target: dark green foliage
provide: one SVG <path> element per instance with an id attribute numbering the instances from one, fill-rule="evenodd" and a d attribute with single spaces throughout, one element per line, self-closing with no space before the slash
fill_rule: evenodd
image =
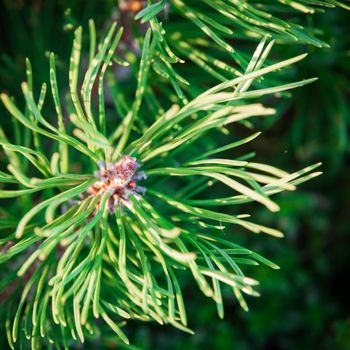
<path id="1" fill-rule="evenodd" d="M 98 31 L 97 37 L 109 37 L 106 47 L 95 45 L 95 24 L 89 21 L 89 30 L 75 29 L 92 17 L 97 21 L 97 28 L 108 28 L 116 5 L 109 1 L 97 15 L 98 3 L 91 1 L 82 11 L 78 1 L 69 11 L 65 2 L 32 3 L 21 8 L 21 3 L 5 3 L 3 28 L 13 26 L 12 35 L 2 42 L 3 51 L 2 90 L 16 97 L 16 105 L 25 105 L 18 88 L 25 69 L 13 63 L 12 58 L 23 64 L 25 55 L 29 56 L 33 66 L 27 61 L 27 84 L 21 84 L 26 106 L 17 111 L 7 95 L 2 95 L 3 102 L 15 118 L 26 126 L 8 118 L 1 118 L 3 155 L 1 159 L 1 221 L 0 289 L 3 293 L 0 331 L 18 332 L 12 322 L 22 293 L 23 310 L 18 313 L 19 328 L 17 344 L 28 344 L 21 327 L 28 328 L 27 335 L 46 331 L 55 342 L 70 348 L 77 344 L 72 338 L 85 338 L 86 348 L 109 348 L 126 340 L 118 322 L 131 317 L 168 323 L 189 332 L 179 287 L 182 291 L 194 337 L 152 325 L 146 327 L 133 320 L 123 329 L 134 343 L 145 349 L 212 348 L 226 349 L 237 348 L 310 348 L 320 345 L 320 338 L 330 333 L 320 348 L 341 348 L 347 344 L 348 325 L 345 311 L 339 306 L 344 294 L 337 291 L 338 304 L 330 287 L 341 275 L 344 251 L 337 241 L 346 241 L 346 213 L 345 208 L 347 184 L 339 175 L 348 153 L 347 131 L 348 123 L 347 57 L 345 51 L 348 35 L 342 34 L 347 22 L 345 10 L 327 10 L 327 14 L 318 13 L 329 5 L 347 6 L 347 2 L 320 1 L 315 8 L 312 1 L 283 2 L 251 1 L 248 7 L 239 1 L 175 1 L 152 3 L 137 15 L 143 25 L 133 21 L 134 12 L 130 9 L 117 16 L 124 27 L 124 34 L 116 29 Z M 131 198 L 133 209 L 121 212 L 117 206 L 116 217 L 109 215 L 97 197 L 69 207 L 68 198 L 74 198 L 96 180 L 91 177 L 98 159 L 117 160 L 121 154 L 131 154 L 140 161 L 149 179 L 139 183 L 147 187 L 146 195 L 138 201 Z M 275 164 L 290 169 L 321 160 L 326 162 L 328 174 L 306 188 L 274 198 L 283 210 L 275 215 L 248 202 L 257 201 L 273 211 L 279 209 L 269 196 L 317 175 L 309 168 L 292 176 L 264 164 L 271 157 Z M 279 236 L 281 232 L 264 226 L 277 226 L 288 235 L 285 242 L 246 237 L 238 226 Z M 232 290 L 243 308 L 247 308 L 241 292 L 254 295 L 255 278 L 261 282 L 262 299 L 248 300 L 252 311 L 244 314 L 233 302 Z M 76 47 L 82 41 L 80 74 L 75 60 L 69 66 L 70 38 L 74 29 Z M 249 265 L 264 263 L 273 268 L 277 266 L 252 251 L 271 257 L 284 269 L 275 273 Z M 309 83 L 301 79 L 319 75 L 321 80 L 294 92 L 291 96 L 283 91 Z M 47 203 L 46 215 L 36 215 L 26 226 L 22 214 L 46 208 L 39 203 Z M 13 16 L 29 18 L 32 39 L 23 40 L 26 22 L 9 20 Z M 275 117 L 246 119 L 271 114 L 273 110 L 254 103 L 251 98 L 263 100 L 278 111 Z M 217 311 L 194 290 L 195 279 L 205 295 L 215 299 Z M 270 128 L 254 142 L 246 143 L 257 136 L 245 128 Z M 304 57 L 298 55 L 307 50 L 313 54 L 290 70 L 289 65 Z M 253 221 L 265 224 L 258 226 L 241 217 L 242 211 L 253 213 Z M 341 194 L 333 190 L 333 179 L 345 183 Z M 31 342 L 35 349 L 50 342 L 34 337 Z M 63 279 L 59 271 L 65 265 L 64 260 L 72 263 Z M 256 150 L 261 163 L 252 162 L 248 152 Z M 63 324 L 67 316 L 68 328 L 54 326 L 55 316 Z M 266 58 L 272 46 L 269 36 L 277 39 L 270 58 Z M 82 226 L 97 203 L 100 209 Z M 120 40 L 117 53 L 109 56 L 108 52 Z M 94 70 L 94 46 L 97 50 L 96 61 L 102 65 Z M 226 304 L 225 320 L 215 321 L 216 313 L 222 316 Z M 19 249 L 10 248 L 16 234 Z M 264 25 L 264 21 L 278 25 L 274 30 Z M 318 124 L 320 101 L 325 106 Z M 284 66 L 289 68 L 273 74 L 264 75 Z M 291 184 L 275 185 L 283 177 Z M 105 85 L 99 70 L 106 70 Z M 238 224 L 221 232 L 225 224 Z M 254 280 L 242 276 L 241 267 Z M 47 237 L 46 244 L 39 246 L 41 237 Z M 58 222 L 61 209 L 68 210 Z M 67 248 L 78 252 L 70 257 Z M 267 12 L 276 15 L 274 19 L 266 17 Z M 255 42 L 260 44 L 253 57 Z M 142 291 L 142 297 L 137 301 L 138 290 Z M 110 59 L 115 68 L 107 68 Z M 304 30 L 299 23 L 309 23 Z M 219 288 L 225 282 L 231 287 Z M 152 29 L 145 34 L 149 22 Z M 195 261 L 189 251 L 197 254 Z M 232 189 L 240 194 L 232 196 Z"/>

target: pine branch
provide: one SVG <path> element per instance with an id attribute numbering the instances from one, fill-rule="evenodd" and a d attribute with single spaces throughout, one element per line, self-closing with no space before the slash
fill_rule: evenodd
<path id="1" fill-rule="evenodd" d="M 5 228 L 0 239 L 0 263 L 5 277 L 0 284 L 1 299 L 10 311 L 6 321 L 9 344 L 25 343 L 29 338 L 34 349 L 52 341 L 68 344 L 71 338 L 82 341 L 97 327 L 93 319 L 102 318 L 124 343 L 130 343 L 119 322 L 129 319 L 166 323 L 190 333 L 178 270 L 188 270 L 204 295 L 216 301 L 219 317 L 225 316 L 221 290 L 223 284 L 231 288 L 241 306 L 248 309 L 244 295 L 257 296 L 257 281 L 244 275 L 244 266 L 265 264 L 273 269 L 278 266 L 248 249 L 238 246 L 222 236 L 223 227 L 229 232 L 239 229 L 281 237 L 282 233 L 249 220 L 249 214 L 225 214 L 219 209 L 223 205 L 235 206 L 257 201 L 273 212 L 280 209 L 270 196 L 285 190 L 294 190 L 295 186 L 320 174 L 314 170 L 319 164 L 291 174 L 271 166 L 238 159 L 211 158 L 216 154 L 251 141 L 256 135 L 225 145 L 220 144 L 204 153 L 199 146 L 202 138 L 213 135 L 226 126 L 254 117 L 266 117 L 275 111 L 250 100 L 300 87 L 315 80 L 311 79 L 274 87 L 248 90 L 255 81 L 300 61 L 305 54 L 272 65 L 262 66 L 272 45 L 264 39 L 253 54 L 245 74 L 212 87 L 182 106 L 181 97 L 162 116 L 150 115 L 143 129 L 133 127 L 136 121 L 142 120 L 144 114 L 143 103 L 151 94 L 147 76 L 154 49 L 151 32 L 146 33 L 134 101 L 120 125 L 121 133 L 115 134 L 119 121 L 110 119 L 104 104 L 104 76 L 121 37 L 121 31 L 113 24 L 95 54 L 94 31 L 90 29 L 91 36 L 90 58 L 81 89 L 78 93 L 82 29 L 76 29 L 70 65 L 70 123 L 65 125 L 56 78 L 54 55 L 50 60 L 50 83 L 59 127 L 54 126 L 43 112 L 46 94 L 42 89 L 37 103 L 30 79 L 21 85 L 27 111 L 22 112 L 8 95 L 2 94 L 1 99 L 22 133 L 27 129 L 31 137 L 26 147 L 9 140 L 2 131 L 0 141 L 8 162 L 8 172 L 0 172 L 0 197 L 8 199 L 9 213 L 0 218 L 0 225 Z M 232 195 L 226 198 L 204 199 L 199 194 L 222 184 Z M 97 93 L 98 108 L 94 104 L 93 87 L 96 82 L 99 86 Z M 20 297 L 19 302 L 7 296 L 10 290 Z M 203 183 L 195 194 L 191 184 Z"/>
<path id="2" fill-rule="evenodd" d="M 277 1 L 274 5 L 267 1 L 248 1 L 208 0 L 200 1 L 164 0 L 162 1 L 148 1 L 148 6 L 136 14 L 135 19 L 148 24 L 153 33 L 153 41 L 156 48 L 151 66 L 154 72 L 159 75 L 161 81 L 165 79 L 171 84 L 179 98 L 186 104 L 190 93 L 188 86 L 193 89 L 193 83 L 189 84 L 187 76 L 183 74 L 182 63 L 191 62 L 200 69 L 191 68 L 190 76 L 198 75 L 197 81 L 201 81 L 202 69 L 215 80 L 223 81 L 242 75 L 247 68 L 250 58 L 244 48 L 248 41 L 258 42 L 264 38 L 275 40 L 279 44 L 297 45 L 306 44 L 322 48 L 330 46 L 318 37 L 322 34 L 317 28 L 307 27 L 299 24 L 304 22 L 305 15 L 313 15 L 338 6 L 350 10 L 349 4 L 345 1 L 296 1 Z M 235 61 L 235 67 L 230 63 Z"/>

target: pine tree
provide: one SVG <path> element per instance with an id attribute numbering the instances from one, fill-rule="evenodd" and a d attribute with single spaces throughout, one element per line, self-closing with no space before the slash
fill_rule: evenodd
<path id="1" fill-rule="evenodd" d="M 291 90 L 314 82 L 313 77 L 300 81 L 285 81 L 293 66 L 304 58 L 304 54 L 278 61 L 268 57 L 274 45 L 308 44 L 323 47 L 328 46 L 316 36 L 317 31 L 277 16 L 282 11 L 314 13 L 322 7 L 349 6 L 340 1 L 280 1 L 274 5 L 267 1 L 163 1 L 148 1 L 147 7 L 140 1 L 120 2 L 119 17 L 131 16 L 133 22 L 128 29 L 114 22 L 98 44 L 94 21 L 89 22 L 89 50 L 84 43 L 82 26 L 75 29 L 68 74 L 69 86 L 58 86 L 55 53 L 50 54 L 50 83 L 43 83 L 40 91 L 35 91 L 30 60 L 26 61 L 27 80 L 21 86 L 25 107 L 3 92 L 0 97 L 11 118 L 12 127 L 0 129 L 0 139 L 6 166 L 0 173 L 2 206 L 0 221 L 0 282 L 1 322 L 9 344 L 13 349 L 30 344 L 33 349 L 60 347 L 68 348 L 79 342 L 114 331 L 120 343 L 130 344 L 122 328 L 128 319 L 168 324 L 190 333 L 181 285 L 181 275 L 191 275 L 195 286 L 216 303 L 219 317 L 224 318 L 223 286 L 230 288 L 243 309 L 248 310 L 245 295 L 258 296 L 258 281 L 245 275 L 245 266 L 264 264 L 276 270 L 278 266 L 258 253 L 235 243 L 231 233 L 243 231 L 282 237 L 282 232 L 255 222 L 245 210 L 245 203 L 256 202 L 273 212 L 280 210 L 272 198 L 276 193 L 295 190 L 296 186 L 319 175 L 318 164 L 290 173 L 268 164 L 253 162 L 253 155 L 244 151 L 245 145 L 259 136 L 260 132 L 251 132 L 258 117 L 270 117 L 276 109 L 262 105 L 271 95 L 275 104 Z M 247 129 L 245 138 L 238 139 L 234 131 L 237 124 Z M 248 52 L 258 39 L 254 52 Z"/>

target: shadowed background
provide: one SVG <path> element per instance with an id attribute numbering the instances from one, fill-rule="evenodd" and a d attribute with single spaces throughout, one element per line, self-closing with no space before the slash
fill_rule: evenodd
<path id="1" fill-rule="evenodd" d="M 276 200 L 281 207 L 281 212 L 272 215 L 265 210 L 254 206 L 255 216 L 261 223 L 276 227 L 284 232 L 286 236 L 282 241 L 274 238 L 237 237 L 237 241 L 244 241 L 249 248 L 269 257 L 282 268 L 276 272 L 267 268 L 253 269 L 251 276 L 262 282 L 260 288 L 262 296 L 255 299 L 249 298 L 250 312 L 245 312 L 239 307 L 229 291 L 224 291 L 225 307 L 225 319 L 219 321 L 214 303 L 204 297 L 193 285 L 193 281 L 184 279 L 184 295 L 190 320 L 190 327 L 197 333 L 192 336 L 171 328 L 133 321 L 125 328 L 134 344 L 144 349 L 294 349 L 350 349 L 350 309 L 347 265 L 350 245 L 349 222 L 350 209 L 349 154 L 350 86 L 349 82 L 350 56 L 349 13 L 341 9 L 333 9 L 324 14 L 317 14 L 313 20 L 315 27 L 320 29 L 319 37 L 330 44 L 330 48 L 321 49 L 302 45 L 277 47 L 273 52 L 274 58 L 284 59 L 302 52 L 310 52 L 309 56 L 297 66 L 296 79 L 313 76 L 320 77 L 317 82 L 292 92 L 293 96 L 278 105 L 278 116 L 262 122 L 259 128 L 265 132 L 246 151 L 257 151 L 258 161 L 272 160 L 272 164 L 290 171 L 322 160 L 322 176 L 300 187 L 296 192 L 279 195 Z M 12 1 L 1 1 L 0 16 L 0 90 L 19 97 L 20 84 L 25 78 L 25 57 L 29 57 L 33 65 L 34 85 L 48 80 L 48 53 L 53 50 L 62 62 L 68 62 L 70 53 L 73 28 L 78 25 L 87 26 L 88 18 L 94 18 L 97 28 L 105 29 L 117 10 L 116 1 Z M 85 345 L 96 349 L 115 348 L 115 339 L 111 332 L 111 337 L 98 338 Z M 67 85 L 66 74 L 57 74 L 61 86 Z M 4 107 L 0 106 L 1 124 L 6 127 Z M 130 12 L 122 17 L 123 25 L 128 28 Z M 0 349 L 7 348 L 1 334 Z M 58 65 L 58 71 L 64 72 L 66 67 Z"/>

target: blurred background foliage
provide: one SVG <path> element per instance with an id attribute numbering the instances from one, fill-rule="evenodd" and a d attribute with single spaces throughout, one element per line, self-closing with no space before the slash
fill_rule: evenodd
<path id="1" fill-rule="evenodd" d="M 349 228 L 350 204 L 349 126 L 350 116 L 350 36 L 349 29 L 350 13 L 340 8 L 313 15 L 291 13 L 297 22 L 317 29 L 317 37 L 330 45 L 330 48 L 320 48 L 303 43 L 284 43 L 274 46 L 271 59 L 282 60 L 303 52 L 310 53 L 291 74 L 293 80 L 314 76 L 320 77 L 318 81 L 293 92 L 292 97 L 270 102 L 278 111 L 277 115 L 256 123 L 265 133 L 254 141 L 244 153 L 256 151 L 260 162 L 272 159 L 274 165 L 290 171 L 322 160 L 324 175 L 304 185 L 294 193 L 285 193 L 276 198 L 282 209 L 277 215 L 260 208 L 254 207 L 256 217 L 261 223 L 276 226 L 287 235 L 282 241 L 271 238 L 257 239 L 251 236 L 236 236 L 235 240 L 272 259 L 282 268 L 277 272 L 263 267 L 254 271 L 252 276 L 261 281 L 262 298 L 250 299 L 250 311 L 246 313 L 237 304 L 228 291 L 225 296 L 226 314 L 224 321 L 218 319 L 215 306 L 201 295 L 184 276 L 184 294 L 192 326 L 196 333 L 192 336 L 171 328 L 132 322 L 126 327 L 135 345 L 143 349 L 228 349 L 287 349 L 350 349 L 350 308 L 347 266 L 350 242 Z M 97 28 L 104 30 L 114 17 L 126 28 L 124 38 L 126 47 L 134 46 L 133 33 L 137 33 L 133 17 L 139 7 L 118 9 L 117 1 L 21 0 L 2 0 L 0 11 L 0 90 L 15 96 L 19 93 L 18 87 L 25 78 L 25 56 L 30 58 L 38 91 L 41 81 L 48 81 L 48 55 L 52 50 L 57 54 L 59 84 L 66 87 L 68 74 L 59 74 L 66 71 L 70 53 L 73 30 L 78 24 L 87 27 L 89 18 L 93 18 Z M 109 337 L 99 337 L 89 340 L 84 348 L 104 349 L 115 348 L 115 338 L 111 332 Z M 180 74 L 197 73 L 200 84 L 211 83 L 211 77 L 184 65 Z M 172 27 L 181 26 L 181 18 L 176 18 L 167 26 L 167 17 L 172 16 L 171 7 L 163 18 L 164 27 L 171 33 Z M 251 53 L 255 45 L 254 38 L 245 41 L 242 34 L 237 44 Z M 0 106 L 2 125 L 6 128 L 4 108 Z M 120 86 L 127 90 L 130 83 L 126 77 Z M 1 334 L 0 349 L 6 349 L 4 340 Z M 208 77 L 207 83 L 201 80 L 203 75 Z M 137 45 L 133 51 L 137 59 Z M 233 130 L 239 135 L 243 130 Z M 211 46 L 205 49 L 210 54 Z M 176 52 L 182 58 L 183 52 Z M 174 92 L 165 91 L 169 96 Z"/>

